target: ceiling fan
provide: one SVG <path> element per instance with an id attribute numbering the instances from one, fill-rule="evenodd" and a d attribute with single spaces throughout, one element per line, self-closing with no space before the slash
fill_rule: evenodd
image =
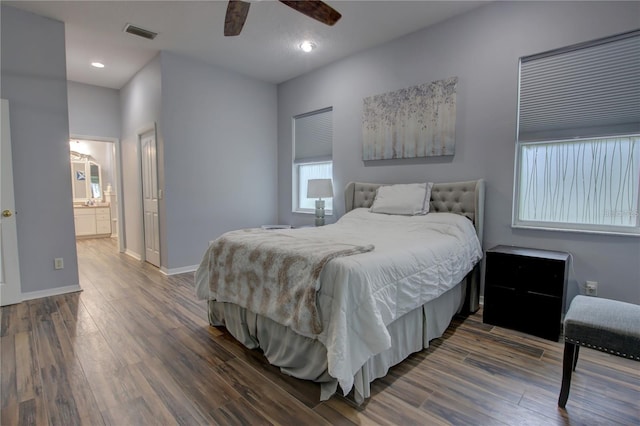
<path id="1" fill-rule="evenodd" d="M 334 25 L 341 17 L 340 13 L 322 1 L 309 0 L 301 1 L 297 1 L 279 0 L 280 2 L 301 13 L 311 18 L 330 26 Z M 224 31 L 224 36 L 235 36 L 240 34 L 247 17 L 250 5 L 249 2 L 237 0 L 230 0 L 227 7 Z"/>

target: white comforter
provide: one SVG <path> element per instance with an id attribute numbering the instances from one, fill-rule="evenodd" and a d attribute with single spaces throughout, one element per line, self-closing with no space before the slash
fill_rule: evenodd
<path id="1" fill-rule="evenodd" d="M 345 395 L 352 389 L 354 375 L 368 359 L 390 347 L 390 338 L 386 326 L 404 314 L 439 296 L 460 282 L 482 257 L 482 250 L 471 221 L 460 215 L 448 213 L 430 213 L 424 216 L 403 216 L 376 214 L 362 208 L 347 213 L 335 224 L 322 227 L 271 231 L 297 234 L 304 238 L 316 238 L 321 235 L 353 244 L 362 245 L 374 244 L 374 252 L 333 259 L 325 265 L 321 275 L 321 285 L 317 300 L 324 329 L 320 334 L 308 337 L 317 338 L 327 349 L 328 373 L 337 380 Z M 208 300 L 208 267 L 202 264 L 196 273 L 196 291 L 199 298 Z M 323 390 L 323 400 L 331 395 Z"/>

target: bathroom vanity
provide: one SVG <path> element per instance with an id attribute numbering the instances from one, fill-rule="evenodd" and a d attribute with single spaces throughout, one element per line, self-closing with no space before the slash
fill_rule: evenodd
<path id="1" fill-rule="evenodd" d="M 86 238 L 109 237 L 111 236 L 111 221 L 110 206 L 74 206 L 74 211 L 75 233 L 77 238 Z"/>

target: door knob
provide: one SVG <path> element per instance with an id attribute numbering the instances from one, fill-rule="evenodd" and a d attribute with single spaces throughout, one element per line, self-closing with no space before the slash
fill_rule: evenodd
<path id="1" fill-rule="evenodd" d="M 2 215 L 4 217 L 10 217 L 12 216 L 12 212 L 9 210 L 3 210 Z"/>

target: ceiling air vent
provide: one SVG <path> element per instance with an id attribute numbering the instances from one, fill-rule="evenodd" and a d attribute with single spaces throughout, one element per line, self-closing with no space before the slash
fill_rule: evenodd
<path id="1" fill-rule="evenodd" d="M 128 23 L 124 29 L 124 32 L 148 39 L 153 40 L 158 34 L 154 32 L 145 29 L 129 24 Z"/>

